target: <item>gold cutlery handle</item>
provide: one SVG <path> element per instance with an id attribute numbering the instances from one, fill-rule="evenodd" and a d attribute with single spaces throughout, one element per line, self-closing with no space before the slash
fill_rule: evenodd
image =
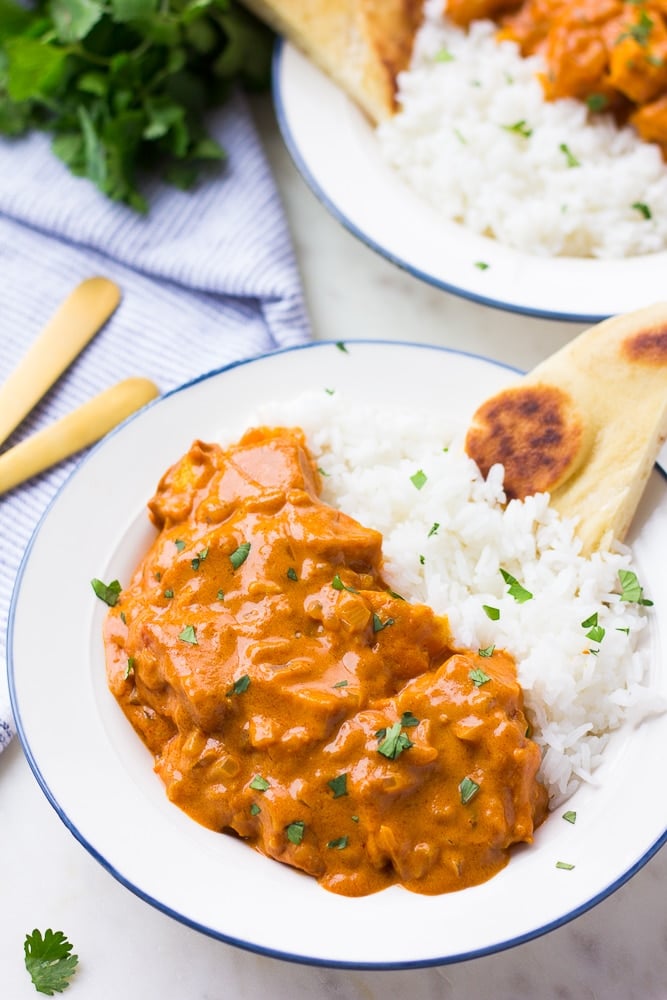
<path id="1" fill-rule="evenodd" d="M 106 390 L 58 421 L 38 432 L 0 456 L 0 495 L 98 440 L 123 420 L 158 395 L 159 391 L 152 381 L 141 378 L 130 378 Z"/>
<path id="2" fill-rule="evenodd" d="M 120 289 L 115 283 L 103 277 L 93 277 L 80 283 L 62 304 L 34 342 L 18 367 L 0 388 L 0 444 L 6 439 L 65 370 L 117 308 L 121 297 Z"/>

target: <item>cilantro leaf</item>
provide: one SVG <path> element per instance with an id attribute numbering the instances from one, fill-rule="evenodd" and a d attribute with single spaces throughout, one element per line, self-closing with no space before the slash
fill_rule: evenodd
<path id="1" fill-rule="evenodd" d="M 514 598 L 517 603 L 524 603 L 533 598 L 533 594 L 522 586 L 511 574 L 501 568 L 500 572 L 505 582 L 508 586 L 508 594 Z"/>
<path id="2" fill-rule="evenodd" d="M 465 805 L 469 803 L 475 796 L 478 792 L 480 787 L 478 783 L 466 776 L 462 780 L 459 785 L 459 790 L 461 803 Z"/>
<path id="3" fill-rule="evenodd" d="M 378 752 L 389 759 L 395 760 L 403 751 L 409 749 L 414 745 L 407 735 L 401 731 L 401 722 L 397 722 L 388 729 L 384 731 L 380 730 L 383 734 L 382 741 L 378 748 Z"/>
<path id="4" fill-rule="evenodd" d="M 653 602 L 643 597 L 643 589 L 640 585 L 637 576 L 633 571 L 622 569 L 618 571 L 618 575 L 621 586 L 621 601 L 647 606 L 652 606 Z"/>
<path id="5" fill-rule="evenodd" d="M 332 790 L 334 798 L 338 798 L 348 794 L 347 787 L 347 773 L 344 772 L 327 782 L 328 787 Z"/>
<path id="6" fill-rule="evenodd" d="M 383 622 L 377 613 L 374 613 L 372 618 L 373 628 L 373 632 L 376 633 L 383 630 L 391 625 L 395 624 L 395 620 L 393 618 L 389 617 Z"/>
<path id="7" fill-rule="evenodd" d="M 121 586 L 118 580 L 113 580 L 111 583 L 107 584 L 100 580 L 95 578 L 91 581 L 91 585 L 97 597 L 111 607 L 116 605 L 121 592 Z"/>
<path id="8" fill-rule="evenodd" d="M 245 542 L 238 546 L 236 550 L 230 554 L 229 558 L 233 568 L 238 569 L 246 560 L 251 548 L 251 543 Z"/>
<path id="9" fill-rule="evenodd" d="M 474 668 L 469 673 L 469 678 L 476 687 L 480 687 L 487 683 L 491 680 L 491 677 L 480 668 Z"/>
<path id="10" fill-rule="evenodd" d="M 332 840 L 327 843 L 327 848 L 332 849 L 341 850 L 345 849 L 348 845 L 348 836 L 342 836 L 342 837 Z"/>
<path id="11" fill-rule="evenodd" d="M 184 628 L 179 634 L 178 638 L 184 642 L 193 645 L 197 645 L 198 643 L 195 627 L 191 624 L 184 627 Z"/>
<path id="12" fill-rule="evenodd" d="M 78 964 L 78 956 L 72 953 L 72 946 L 63 932 L 47 929 L 43 934 L 36 928 L 32 933 L 26 935 L 24 946 L 25 966 L 37 991 L 49 996 L 62 992 L 69 986 L 69 982 Z"/>
<path id="13" fill-rule="evenodd" d="M 250 686 L 251 680 L 249 674 L 245 674 L 234 681 L 234 682 L 227 692 L 227 696 L 238 695 L 246 692 Z"/>
<path id="14" fill-rule="evenodd" d="M 261 775 L 257 774 L 253 778 L 250 783 L 249 787 L 253 789 L 258 791 L 265 792 L 270 787 L 270 783 Z"/>
<path id="15" fill-rule="evenodd" d="M 305 831 L 305 822 L 298 820 L 289 824 L 286 828 L 287 839 L 293 844 L 298 846 L 302 842 Z"/>

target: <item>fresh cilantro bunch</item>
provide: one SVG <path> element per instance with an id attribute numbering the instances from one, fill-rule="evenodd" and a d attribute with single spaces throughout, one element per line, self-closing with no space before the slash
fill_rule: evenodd
<path id="1" fill-rule="evenodd" d="M 225 151 L 206 133 L 205 110 L 224 101 L 236 81 L 253 90 L 268 85 L 272 34 L 233 0 L 35 0 L 28 8 L 13 0 L 0 0 L 0 133 L 16 137 L 38 127 L 53 133 L 53 151 L 75 175 L 88 177 L 106 196 L 146 212 L 147 205 L 136 184 L 142 169 L 158 171 L 162 178 L 185 189 L 195 183 L 204 165 L 224 159 Z"/>

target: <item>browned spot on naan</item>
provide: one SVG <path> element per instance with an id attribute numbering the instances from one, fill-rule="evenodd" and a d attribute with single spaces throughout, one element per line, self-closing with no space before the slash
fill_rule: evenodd
<path id="1" fill-rule="evenodd" d="M 621 343 L 621 351 L 627 360 L 658 366 L 667 364 L 667 326 L 661 326 L 651 329 L 643 330 L 628 337 Z"/>
<path id="2" fill-rule="evenodd" d="M 466 438 L 466 451 L 476 462 L 485 476 L 493 464 L 502 463 L 505 468 L 505 491 L 508 499 L 525 497 L 538 492 L 551 491 L 564 482 L 580 463 L 584 446 L 584 424 L 571 397 L 564 391 L 552 385 L 538 384 L 505 390 L 483 404 L 476 412 Z"/>

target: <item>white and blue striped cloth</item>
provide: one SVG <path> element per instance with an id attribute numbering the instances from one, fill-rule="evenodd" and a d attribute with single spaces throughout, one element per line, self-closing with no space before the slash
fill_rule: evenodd
<path id="1" fill-rule="evenodd" d="M 309 332 L 294 256 L 279 197 L 241 94 L 209 119 L 210 130 L 227 151 L 229 159 L 222 173 L 203 182 L 194 192 L 184 192 L 153 181 L 144 189 L 151 207 L 147 218 L 106 200 L 88 181 L 72 177 L 51 153 L 47 137 L 37 134 L 15 142 L 0 142 L 0 381 L 13 370 L 52 313 L 80 280 L 98 274 L 113 278 L 123 290 L 123 301 L 113 317 L 11 438 L 8 447 L 58 418 L 117 381 L 130 376 L 148 376 L 164 391 L 228 362 L 308 340 Z M 0 751 L 14 735 L 4 669 L 7 618 L 17 567 L 39 516 L 73 467 L 74 458 L 0 499 Z"/>

